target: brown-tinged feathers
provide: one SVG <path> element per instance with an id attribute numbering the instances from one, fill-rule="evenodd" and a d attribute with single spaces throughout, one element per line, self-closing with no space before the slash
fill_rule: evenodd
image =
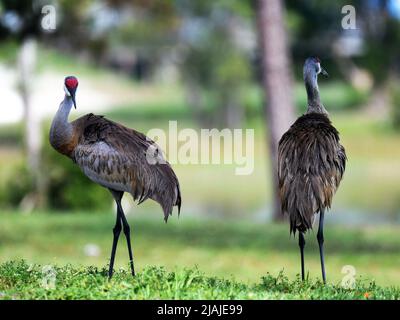
<path id="1" fill-rule="evenodd" d="M 329 119 L 325 114 L 317 113 L 309 113 L 300 117 L 282 137 L 279 143 L 278 158 L 278 168 L 279 184 L 282 212 L 289 215 L 291 232 L 295 233 L 297 230 L 304 232 L 311 228 L 315 213 L 331 206 L 332 198 L 339 185 L 345 170 L 346 158 L 345 150 L 339 142 L 339 133 L 332 125 Z"/>

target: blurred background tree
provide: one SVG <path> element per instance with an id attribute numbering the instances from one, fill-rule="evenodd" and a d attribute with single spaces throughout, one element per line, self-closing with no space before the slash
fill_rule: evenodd
<path id="1" fill-rule="evenodd" d="M 41 130 L 40 121 L 37 116 L 32 107 L 31 94 L 32 88 L 31 83 L 33 82 L 36 65 L 37 46 L 36 39 L 40 32 L 39 24 L 41 7 L 36 6 L 34 2 L 27 0 L 17 1 L 19 2 L 4 0 L 2 6 L 2 10 L 4 10 L 3 21 L 1 33 L 6 36 L 13 38 L 18 44 L 20 48 L 17 55 L 16 64 L 19 73 L 18 82 L 18 87 L 24 108 L 25 149 L 27 158 L 27 170 L 26 174 L 30 176 L 33 182 L 31 190 L 24 197 L 24 202 L 29 207 L 43 206 L 44 183 L 41 175 L 40 164 L 41 160 L 40 155 Z"/>
<path id="2" fill-rule="evenodd" d="M 278 149 L 279 141 L 283 134 L 288 130 L 294 119 L 293 83 L 284 18 L 285 9 L 281 0 L 271 0 L 273 1 L 260 0 L 256 9 L 258 14 L 258 26 L 262 59 L 263 81 L 266 100 L 264 109 L 266 121 L 269 129 L 269 154 L 271 158 L 271 168 L 273 180 L 273 210 L 274 220 L 283 220 L 279 191 L 279 182 L 277 170 L 278 164 Z"/>

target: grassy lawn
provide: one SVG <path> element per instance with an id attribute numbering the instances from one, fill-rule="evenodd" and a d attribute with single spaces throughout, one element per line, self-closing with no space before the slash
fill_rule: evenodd
<path id="1" fill-rule="evenodd" d="M 162 267 L 148 267 L 134 278 L 127 271 L 118 271 L 111 281 L 107 281 L 107 272 L 106 268 L 88 267 L 74 267 L 70 265 L 53 268 L 51 276 L 42 265 L 29 265 L 24 261 L 12 261 L 0 265 L 0 299 L 400 299 L 400 290 L 394 287 L 386 288 L 378 286 L 374 283 L 367 285 L 358 285 L 350 290 L 337 285 L 324 285 L 319 281 L 309 281 L 303 282 L 298 279 L 290 281 L 282 273 L 275 277 L 268 274 L 255 284 L 247 284 L 231 279 L 225 279 L 214 277 L 207 277 L 197 269 L 180 269 L 169 273 Z"/>
<path id="2" fill-rule="evenodd" d="M 162 220 L 161 214 L 155 210 L 149 211 L 149 207 L 139 208 L 136 215 L 129 218 L 131 224 L 135 266 L 139 274 L 156 271 L 149 271 L 150 266 L 164 267 L 167 272 L 182 272 L 183 268 L 196 268 L 207 277 L 215 276 L 242 282 L 246 286 L 251 287 L 269 273 L 273 277 L 277 277 L 282 272 L 290 283 L 297 279 L 300 267 L 297 240 L 289 237 L 287 225 L 249 223 L 245 221 L 211 221 L 193 218 L 183 215 L 178 219 L 174 215 L 166 225 Z M 108 262 L 111 247 L 114 218 L 112 214 L 81 213 L 63 214 L 35 213 L 28 216 L 16 213 L 5 213 L 0 216 L 0 262 L 23 259 L 30 263 L 62 266 L 69 263 L 84 274 L 90 272 L 82 266 L 105 267 Z M 380 286 L 400 286 L 400 240 L 398 236 L 399 227 L 345 228 L 337 226 L 327 226 L 325 236 L 326 266 L 329 285 L 338 288 L 345 274 L 341 273 L 343 266 L 352 265 L 356 270 L 357 286 L 368 287 L 373 280 Z M 306 266 L 311 284 L 320 279 L 320 270 L 318 250 L 314 232 L 306 236 Z M 116 265 L 117 269 L 128 270 L 128 256 L 124 237 L 121 236 L 117 252 Z M 86 255 L 84 247 L 89 244 L 98 245 L 99 253 L 95 256 Z M 122 280 L 127 278 L 122 271 Z M 100 277 L 97 273 L 95 279 Z"/>

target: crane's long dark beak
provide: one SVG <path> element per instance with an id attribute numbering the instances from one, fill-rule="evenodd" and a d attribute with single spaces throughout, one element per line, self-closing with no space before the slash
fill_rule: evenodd
<path id="1" fill-rule="evenodd" d="M 75 97 L 75 93 L 74 91 L 71 95 L 71 96 L 73 103 L 75 110 L 76 108 L 76 102 Z"/>
<path id="2" fill-rule="evenodd" d="M 329 77 L 329 75 L 325 69 L 323 68 L 321 67 L 323 66 L 320 66 L 321 70 L 321 74 L 327 77 Z"/>
<path id="3" fill-rule="evenodd" d="M 75 97 L 76 93 L 76 88 L 72 89 L 67 89 L 70 95 L 73 102 L 74 107 L 76 110 L 76 101 Z"/>

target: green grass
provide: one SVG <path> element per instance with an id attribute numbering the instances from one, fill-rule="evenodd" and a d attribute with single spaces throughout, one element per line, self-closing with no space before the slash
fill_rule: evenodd
<path id="1" fill-rule="evenodd" d="M 117 271 L 110 282 L 107 278 L 107 269 L 94 267 L 53 266 L 50 272 L 47 266 L 42 266 L 35 264 L 29 264 L 24 261 L 12 261 L 0 264 L 0 299 L 400 299 L 400 289 L 393 287 L 385 288 L 378 286 L 373 282 L 368 284 L 360 284 L 353 288 L 345 288 L 340 285 L 324 285 L 319 281 L 307 280 L 303 282 L 298 278 L 291 281 L 281 273 L 275 277 L 269 274 L 262 277 L 257 283 L 247 284 L 231 279 L 226 279 L 206 276 L 197 269 L 178 269 L 168 273 L 164 268 L 151 266 L 143 270 L 134 278 L 127 271 L 121 270 Z"/>
<path id="2" fill-rule="evenodd" d="M 132 240 L 136 270 L 141 273 L 150 266 L 163 266 L 168 272 L 185 268 L 192 268 L 196 267 L 207 276 L 234 278 L 247 284 L 257 282 L 268 273 L 276 277 L 282 271 L 292 281 L 298 277 L 300 266 L 297 239 L 290 238 L 287 224 L 267 224 L 253 223 L 242 220 L 209 220 L 190 217 L 188 212 L 184 209 L 180 218 L 173 216 L 166 225 L 162 220 L 162 215 L 157 205 L 150 203 L 137 207 L 134 217 L 129 216 L 132 232 Z M 110 213 L 37 213 L 25 215 L 16 212 L 0 214 L 0 263 L 12 260 L 24 259 L 30 263 L 37 263 L 45 265 L 64 265 L 70 263 L 74 266 L 89 266 L 104 267 L 108 262 L 112 241 L 112 228 L 114 224 L 114 216 Z M 381 286 L 400 286 L 400 241 L 398 227 L 379 227 L 349 228 L 327 225 L 325 232 L 326 267 L 329 284 L 339 284 L 343 279 L 342 268 L 347 264 L 355 267 L 357 281 L 361 283 L 374 281 Z M 311 232 L 306 237 L 306 268 L 312 281 L 320 279 L 320 267 L 318 249 L 315 232 Z M 128 268 L 128 255 L 124 238 L 121 234 L 116 257 L 116 268 Z M 96 244 L 100 251 L 98 256 L 86 256 L 84 249 L 87 244 Z"/>

